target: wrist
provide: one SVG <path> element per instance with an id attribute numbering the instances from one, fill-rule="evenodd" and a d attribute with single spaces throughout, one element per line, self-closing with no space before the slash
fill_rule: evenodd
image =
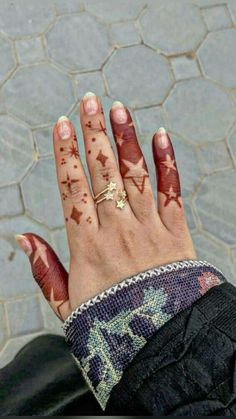
<path id="1" fill-rule="evenodd" d="M 168 321 L 178 313 L 191 306 L 193 302 L 200 298 L 211 288 L 221 284 L 224 280 L 223 274 L 207 262 L 195 261 L 181 261 L 146 271 L 126 279 L 84 303 L 74 311 L 64 323 L 63 327 L 68 342 L 71 346 L 71 350 L 89 385 L 103 408 L 105 408 L 111 390 L 119 381 L 125 369 L 139 351 L 153 334 Z"/>

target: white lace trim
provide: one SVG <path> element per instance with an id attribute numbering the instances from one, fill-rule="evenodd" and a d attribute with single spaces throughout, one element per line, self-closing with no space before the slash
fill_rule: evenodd
<path id="1" fill-rule="evenodd" d="M 210 267 L 215 269 L 223 275 L 221 271 L 209 262 L 205 261 L 187 260 L 183 260 L 185 261 L 176 262 L 159 267 L 143 272 L 131 277 L 126 279 L 119 283 L 107 289 L 81 305 L 73 311 L 67 319 L 63 322 L 62 328 L 65 332 L 70 324 L 77 316 L 90 307 L 100 302 L 109 296 L 114 294 L 118 291 L 129 286 L 145 279 L 153 275 L 154 274 L 158 276 L 165 273 L 180 270 L 178 269 L 197 267 L 205 266 Z"/>

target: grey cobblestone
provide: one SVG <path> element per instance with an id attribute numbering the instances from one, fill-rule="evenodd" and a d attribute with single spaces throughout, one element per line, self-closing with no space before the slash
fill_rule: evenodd
<path id="1" fill-rule="evenodd" d="M 180 173 L 187 220 L 200 258 L 209 260 L 222 269 L 230 281 L 235 281 L 236 255 L 235 207 L 236 139 L 236 63 L 235 52 L 236 0 L 51 0 L 2 0 L 0 18 L 0 152 L 1 177 L 0 184 L 0 352 L 0 367 L 9 362 L 21 347 L 39 333 L 62 333 L 61 325 L 32 278 L 29 262 L 14 240 L 14 235 L 31 231 L 45 238 L 55 249 L 65 266 L 69 269 L 69 254 L 53 159 L 52 129 L 59 116 L 69 114 L 77 132 L 81 157 L 88 176 L 79 117 L 79 101 L 87 91 L 94 91 L 102 100 L 109 136 L 113 139 L 108 115 L 113 100 L 120 100 L 131 109 L 148 166 L 152 185 L 156 197 L 156 176 L 151 144 L 153 134 L 161 126 L 166 127 L 170 132 Z"/>
<path id="2" fill-rule="evenodd" d="M 8 320 L 10 335 L 12 337 L 23 335 L 27 333 L 31 333 L 41 331 L 43 328 L 43 319 L 40 307 L 39 297 L 32 297 L 18 300 L 10 301 L 6 303 L 7 312 Z"/>
<path id="3" fill-rule="evenodd" d="M 23 213 L 23 205 L 21 199 L 19 187 L 16 183 L 12 185 L 0 188 L 0 217 L 7 216 L 15 216 Z M 9 203 L 10 201 L 11 205 L 9 207 Z"/>
<path id="4" fill-rule="evenodd" d="M 173 81 L 167 61 L 163 56 L 157 54 L 153 51 L 143 45 L 126 48 L 117 51 L 105 66 L 104 72 L 108 85 L 111 97 L 115 100 L 120 100 L 132 107 L 140 107 L 154 105 L 161 103 L 169 91 L 173 83 Z M 129 71 L 124 71 L 124 62 L 126 67 L 129 68 Z M 145 73 L 143 70 L 143 65 L 145 62 Z M 158 77 L 153 76 L 158 73 Z"/>
<path id="5" fill-rule="evenodd" d="M 214 31 L 227 28 L 232 26 L 233 22 L 232 21 L 228 10 L 226 6 L 224 5 L 218 5 L 208 8 L 202 9 L 202 12 L 207 25 L 209 31 Z"/>
<path id="6" fill-rule="evenodd" d="M 163 52 L 168 55 L 178 54 L 190 52 L 196 49 L 206 34 L 206 27 L 200 15 L 198 8 L 191 4 L 183 1 L 178 3 L 176 0 L 169 0 L 167 1 L 153 2 L 153 4 L 140 19 L 143 33 L 144 42 L 152 47 L 162 51 Z"/>
<path id="7" fill-rule="evenodd" d="M 132 22 L 127 22 L 117 23 L 113 24 L 110 29 L 110 34 L 113 45 L 121 47 L 126 46 L 138 44 L 140 43 L 141 39 L 140 35 L 134 22 L 130 21 Z"/>
<path id="8" fill-rule="evenodd" d="M 46 59 L 45 52 L 43 48 L 42 39 L 39 37 L 35 37 L 37 38 L 18 40 L 16 42 L 16 49 L 18 57 L 19 63 L 22 64 L 31 64 L 33 63 L 42 61 Z"/>

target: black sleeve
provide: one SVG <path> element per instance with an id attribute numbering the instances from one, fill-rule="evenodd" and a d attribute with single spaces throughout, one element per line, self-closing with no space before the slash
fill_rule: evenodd
<path id="1" fill-rule="evenodd" d="M 233 285 L 226 283 L 212 289 L 203 297 L 164 325 L 147 343 L 129 365 L 118 384 L 112 390 L 106 409 L 106 414 L 161 415 L 185 416 L 214 415 L 236 415 L 236 378 L 235 374 L 236 334 L 236 290 Z"/>

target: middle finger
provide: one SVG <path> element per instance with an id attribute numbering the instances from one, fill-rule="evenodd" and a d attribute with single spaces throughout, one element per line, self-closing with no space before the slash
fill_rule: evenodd
<path id="1" fill-rule="evenodd" d="M 132 214 L 128 201 L 124 202 L 124 195 L 121 194 L 124 189 L 124 184 L 118 168 L 116 159 L 107 135 L 105 120 L 101 103 L 97 96 L 89 92 L 84 97 L 80 105 L 80 115 L 81 123 L 84 139 L 86 154 L 86 158 L 91 178 L 92 188 L 95 196 L 101 193 L 98 199 L 103 199 L 108 192 L 107 198 L 97 204 L 97 208 L 99 219 L 102 224 L 106 223 L 109 219 L 106 215 L 113 216 L 127 217 L 128 214 Z M 110 182 L 116 183 L 116 189 L 102 193 L 107 187 Z M 124 205 L 121 203 L 123 199 Z"/>

